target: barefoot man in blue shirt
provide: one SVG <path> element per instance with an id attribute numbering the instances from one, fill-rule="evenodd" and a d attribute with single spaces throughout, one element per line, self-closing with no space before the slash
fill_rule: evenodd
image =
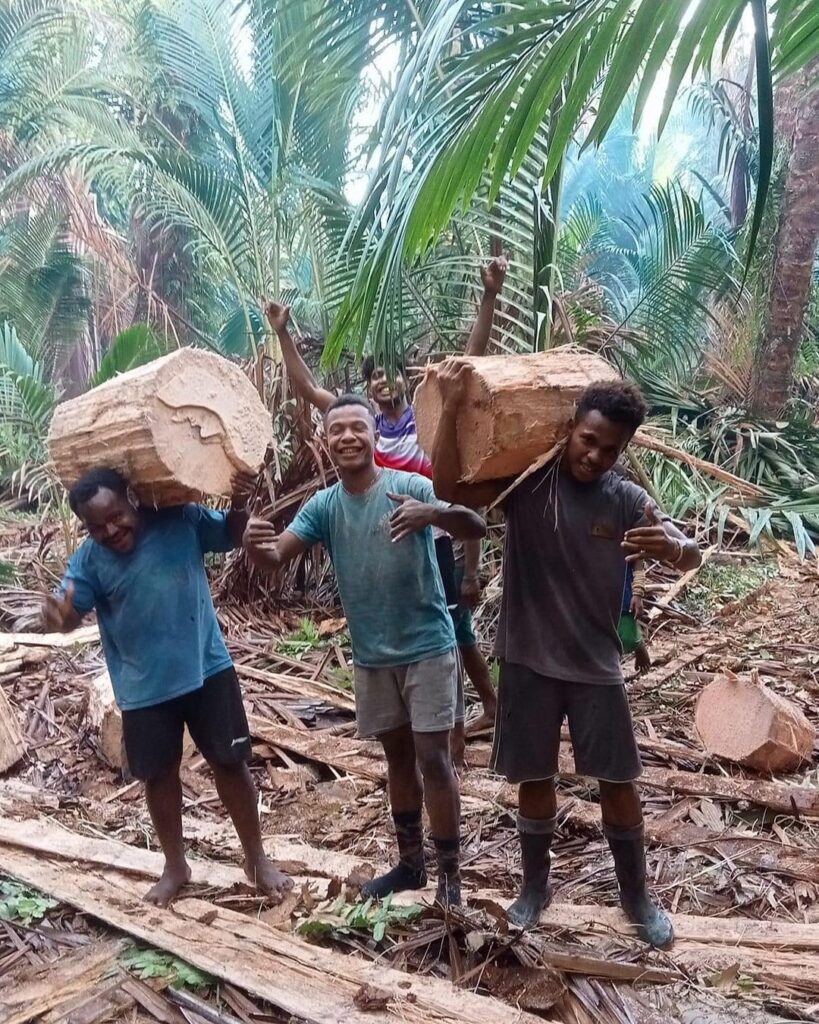
<path id="1" fill-rule="evenodd" d="M 279 895 L 293 883 L 264 855 L 254 785 L 247 766 L 252 747 L 236 674 L 217 621 L 204 566 L 204 554 L 238 548 L 248 519 L 244 504 L 254 479 L 241 475 L 235 479 L 233 509 L 221 513 L 194 504 L 158 510 L 143 508 L 125 479 L 112 468 L 100 468 L 87 473 L 69 491 L 69 503 L 90 534 L 70 560 L 59 593 L 45 599 L 41 618 L 46 630 L 68 632 L 77 628 L 85 615 L 96 609 L 104 653 L 116 700 L 121 710 L 125 750 L 131 774 L 144 782 L 148 809 L 165 858 L 164 874 L 146 895 L 146 901 L 165 907 L 191 878 L 183 842 L 180 770 L 185 725 L 213 772 L 217 791 L 233 821 L 243 847 L 245 873 L 262 893 Z"/>

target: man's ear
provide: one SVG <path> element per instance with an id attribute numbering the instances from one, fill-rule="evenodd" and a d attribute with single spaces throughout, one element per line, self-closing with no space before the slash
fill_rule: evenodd
<path id="1" fill-rule="evenodd" d="M 134 511 L 138 510 L 140 506 L 139 500 L 135 492 L 130 485 L 127 489 L 126 496 L 129 503 Z"/>

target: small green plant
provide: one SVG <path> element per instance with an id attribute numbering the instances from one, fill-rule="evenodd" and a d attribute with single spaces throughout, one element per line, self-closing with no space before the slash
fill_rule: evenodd
<path id="1" fill-rule="evenodd" d="M 6 585 L 11 584 L 16 582 L 18 578 L 18 569 L 13 563 L 6 561 L 0 559 L 0 584 Z"/>
<path id="2" fill-rule="evenodd" d="M 123 952 L 120 961 L 125 968 L 133 972 L 142 980 L 153 978 L 168 979 L 171 984 L 195 988 L 207 987 L 215 982 L 213 978 L 184 961 L 164 952 L 152 948 L 132 946 Z"/>
<path id="3" fill-rule="evenodd" d="M 314 622 L 305 616 L 300 621 L 299 628 L 288 636 L 281 639 L 277 644 L 277 651 L 292 657 L 298 658 L 309 652 L 322 646 L 324 642 Z"/>
<path id="4" fill-rule="evenodd" d="M 709 562 L 699 573 L 683 601 L 686 610 L 696 615 L 707 615 L 715 613 L 723 606 L 746 596 L 755 590 L 776 573 L 775 563 L 762 561 L 756 561 L 743 564 Z"/>
<path id="5" fill-rule="evenodd" d="M 49 910 L 58 906 L 58 902 L 32 889 L 26 887 L 12 880 L 0 879 L 0 919 L 11 921 L 18 921 L 26 925 L 41 920 Z"/>
<path id="6" fill-rule="evenodd" d="M 354 677 L 351 670 L 337 666 L 327 670 L 335 686 L 340 689 L 349 692 L 353 690 L 354 682 Z"/>
<path id="7" fill-rule="evenodd" d="M 381 942 L 390 928 L 405 925 L 419 917 L 422 912 L 422 907 L 415 904 L 407 906 L 392 906 L 392 897 L 388 896 L 383 902 L 379 903 L 370 898 L 365 901 L 348 904 L 342 896 L 328 912 L 314 916 L 301 923 L 297 929 L 300 934 L 306 937 L 327 937 L 336 938 L 356 933 L 370 934 L 375 942 Z"/>

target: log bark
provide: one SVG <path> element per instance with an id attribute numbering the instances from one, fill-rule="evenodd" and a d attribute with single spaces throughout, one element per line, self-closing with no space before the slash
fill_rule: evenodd
<path id="1" fill-rule="evenodd" d="M 587 386 L 596 381 L 618 380 L 617 372 L 600 356 L 563 346 L 542 353 L 518 356 L 464 358 L 474 368 L 458 418 L 458 444 L 463 481 L 470 482 L 513 477 L 520 473 L 565 435 L 577 401 Z M 419 442 L 425 451 L 432 452 L 441 410 L 441 395 L 437 379 L 438 367 L 430 366 L 416 393 L 414 403 Z"/>
<path id="2" fill-rule="evenodd" d="M 25 755 L 26 749 L 22 734 L 15 713 L 1 686 L 0 689 L 0 773 L 5 772 L 13 766 Z"/>
<path id="3" fill-rule="evenodd" d="M 229 495 L 234 470 L 257 471 L 272 440 L 272 421 L 254 388 L 239 367 L 211 353 L 186 348 L 130 371 L 56 408 L 48 441 L 58 476 L 68 488 L 91 468 L 106 466 L 119 470 L 129 480 L 143 503 L 157 507 L 184 503 L 208 496 Z"/>
<path id="4" fill-rule="evenodd" d="M 436 1024 L 449 1024 L 457 1019 L 465 1024 L 543 1024 L 543 1020 L 492 999 L 461 990 L 446 981 L 418 974 L 414 975 L 332 950 L 317 947 L 242 914 L 196 899 L 178 899 L 170 910 L 147 906 L 142 900 L 140 887 L 116 871 L 90 872 L 68 861 L 47 859 L 4 845 L 0 850 L 5 872 L 111 925 L 259 997 L 302 1020 L 321 1024 L 394 1024 L 410 1019 Z M 387 992 L 389 1001 L 384 1009 L 359 1010 L 355 1002 L 356 994 L 367 984 Z"/>
<path id="5" fill-rule="evenodd" d="M 60 957 L 59 963 L 49 962 L 36 968 L 21 983 L 0 993 L 0 1019 L 5 1024 L 28 1024 L 55 1010 L 59 1012 L 61 1021 L 70 1020 L 69 1011 L 112 972 L 117 973 L 117 959 L 123 947 L 120 942 L 107 942 L 84 947 Z"/>

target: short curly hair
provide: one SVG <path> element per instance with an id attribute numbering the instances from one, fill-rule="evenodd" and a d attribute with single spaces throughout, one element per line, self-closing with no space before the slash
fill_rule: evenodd
<path id="1" fill-rule="evenodd" d="M 644 421 L 648 411 L 646 403 L 639 389 L 635 384 L 625 381 L 601 381 L 590 384 L 583 393 L 577 406 L 575 418 L 578 422 L 590 412 L 596 411 L 613 422 L 626 426 L 633 435 Z"/>
<path id="2" fill-rule="evenodd" d="M 73 484 L 68 493 L 69 506 L 74 513 L 79 515 L 79 509 L 95 497 L 99 490 L 106 489 L 121 497 L 127 497 L 129 487 L 129 483 L 119 471 L 109 467 L 97 467 L 87 472 Z"/>

